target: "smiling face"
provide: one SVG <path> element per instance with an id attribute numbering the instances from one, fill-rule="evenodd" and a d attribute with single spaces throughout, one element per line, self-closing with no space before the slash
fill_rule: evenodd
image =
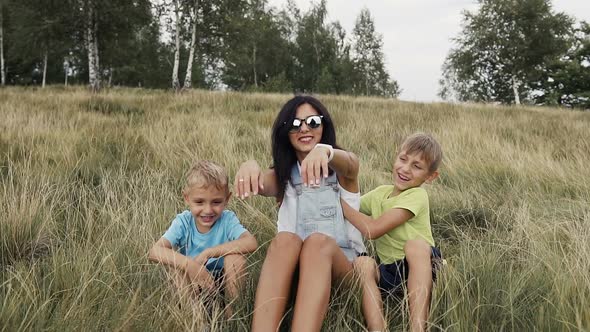
<path id="1" fill-rule="evenodd" d="M 289 138 L 290 142 L 294 149 L 298 160 L 301 162 L 310 151 L 321 141 L 323 130 L 323 125 L 320 125 L 318 128 L 312 129 L 303 121 L 300 130 L 297 132 L 289 132 Z M 304 119 L 310 116 L 319 114 L 310 104 L 303 104 L 297 108 L 295 117 L 298 119 Z"/>
<path id="2" fill-rule="evenodd" d="M 191 213 L 195 220 L 197 229 L 201 233 L 206 233 L 210 230 L 221 215 L 227 204 L 231 194 L 225 189 L 220 189 L 213 185 L 203 187 L 194 185 L 187 189 L 183 195 Z"/>
<path id="3" fill-rule="evenodd" d="M 438 171 L 430 172 L 429 168 L 430 166 L 424 157 L 422 152 L 417 152 L 408 154 L 406 150 L 402 150 L 397 156 L 395 160 L 393 169 L 394 185 L 395 185 L 394 196 L 408 189 L 421 186 L 425 182 L 429 183 L 435 179 L 438 175 Z"/>

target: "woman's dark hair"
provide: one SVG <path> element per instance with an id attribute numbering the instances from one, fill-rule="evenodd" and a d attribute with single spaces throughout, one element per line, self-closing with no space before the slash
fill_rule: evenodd
<path id="1" fill-rule="evenodd" d="M 301 105 L 308 104 L 316 110 L 319 114 L 323 116 L 322 121 L 323 132 L 320 143 L 332 145 L 335 148 L 339 148 L 336 144 L 336 135 L 334 126 L 331 118 L 325 106 L 318 100 L 312 96 L 302 95 L 298 95 L 286 102 L 277 116 L 274 123 L 272 131 L 272 147 L 273 165 L 277 178 L 279 189 L 278 199 L 282 200 L 287 183 L 290 178 L 290 173 L 293 166 L 297 161 L 296 153 L 289 139 L 289 133 L 292 123 L 296 116 L 296 111 Z"/>

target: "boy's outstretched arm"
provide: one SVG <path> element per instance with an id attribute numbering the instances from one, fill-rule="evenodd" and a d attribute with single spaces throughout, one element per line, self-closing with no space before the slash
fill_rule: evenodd
<path id="1" fill-rule="evenodd" d="M 378 218 L 374 219 L 354 209 L 342 199 L 341 200 L 342 207 L 345 218 L 358 229 L 365 238 L 370 239 L 375 239 L 381 237 L 382 235 L 395 228 L 412 218 L 414 214 L 408 210 L 399 208 L 390 209 Z"/>
<path id="2" fill-rule="evenodd" d="M 219 257 L 234 254 L 245 254 L 250 253 L 256 250 L 258 246 L 257 241 L 253 235 L 247 231 L 246 231 L 240 235 L 238 239 L 205 249 L 198 257 L 202 257 L 206 259 L 215 257 Z"/>
<path id="3" fill-rule="evenodd" d="M 148 258 L 150 261 L 160 263 L 172 267 L 179 269 L 184 270 L 191 260 L 192 259 L 188 257 L 179 253 L 172 248 L 171 242 L 162 236 L 151 248 L 148 253 Z"/>

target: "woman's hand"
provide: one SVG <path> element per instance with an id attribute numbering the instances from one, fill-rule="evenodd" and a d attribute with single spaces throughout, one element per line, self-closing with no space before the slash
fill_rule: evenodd
<path id="1" fill-rule="evenodd" d="M 328 165 L 329 159 L 330 150 L 326 147 L 318 146 L 313 149 L 309 152 L 305 158 L 301 163 L 301 175 L 302 181 L 305 186 L 319 186 L 321 181 L 321 177 L 327 178 L 329 173 Z"/>
<path id="2" fill-rule="evenodd" d="M 251 194 L 256 195 L 258 194 L 259 190 L 264 190 L 264 177 L 261 168 L 255 160 L 250 160 L 243 163 L 236 174 L 234 181 L 234 191 L 237 196 L 243 199 L 250 196 Z"/>

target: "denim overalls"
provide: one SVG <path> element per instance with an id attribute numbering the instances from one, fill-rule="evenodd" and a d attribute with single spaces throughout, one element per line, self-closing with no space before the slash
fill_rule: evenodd
<path id="1" fill-rule="evenodd" d="M 303 186 L 298 165 L 296 163 L 291 171 L 291 182 L 297 194 L 296 233 L 304 240 L 313 233 L 321 233 L 334 238 L 336 242 L 351 262 L 357 255 L 347 234 L 347 229 L 340 201 L 340 192 L 335 171 L 326 180 L 322 180 L 320 187 L 307 187 Z"/>

